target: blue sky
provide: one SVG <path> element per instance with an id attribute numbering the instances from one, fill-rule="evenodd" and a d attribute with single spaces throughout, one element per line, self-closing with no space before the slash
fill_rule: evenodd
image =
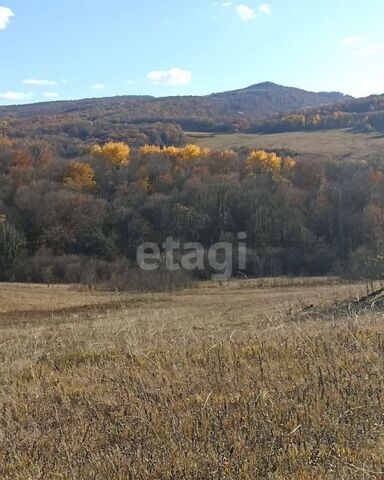
<path id="1" fill-rule="evenodd" d="M 108 0 L 0 0 L 0 41 L 1 59 L 0 82 L 0 104 L 4 105 L 37 101 L 131 94 L 169 95 L 204 94 L 238 88 L 265 81 L 312 90 L 337 90 L 357 96 L 384 92 L 384 0 L 234 0 Z"/>

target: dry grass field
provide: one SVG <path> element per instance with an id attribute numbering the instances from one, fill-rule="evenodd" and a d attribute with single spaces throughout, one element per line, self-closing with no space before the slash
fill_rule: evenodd
<path id="1" fill-rule="evenodd" d="M 49 285 L 0 284 L 0 314 L 16 312 L 26 312 L 59 310 L 69 308 L 75 308 L 87 305 L 96 305 L 111 300 L 111 295 L 98 292 L 90 291 L 85 288 L 81 291 L 65 285 Z"/>
<path id="2" fill-rule="evenodd" d="M 355 313 L 334 305 L 344 299 L 352 299 L 367 293 L 365 284 L 341 284 L 335 279 L 272 279 L 268 281 L 235 281 L 220 285 L 208 283 L 178 293 L 138 295 L 82 292 L 60 286 L 47 295 L 48 287 L 1 285 L 0 348 L 0 478 L 5 480 L 66 479 L 104 480 L 185 479 L 255 480 L 384 479 L 384 315 L 379 309 Z"/>
<path id="3" fill-rule="evenodd" d="M 219 134 L 191 133 L 188 138 L 190 142 L 196 143 L 203 147 L 207 147 L 220 150 L 242 146 L 261 149 L 266 149 L 287 150 L 293 152 L 296 156 L 305 155 L 303 156 L 315 155 L 317 159 L 325 156 L 339 158 L 348 158 L 358 160 L 381 158 L 384 145 L 384 137 L 374 133 L 355 133 L 349 130 L 328 130 L 330 131 L 308 132 L 292 132 L 277 134 Z"/>

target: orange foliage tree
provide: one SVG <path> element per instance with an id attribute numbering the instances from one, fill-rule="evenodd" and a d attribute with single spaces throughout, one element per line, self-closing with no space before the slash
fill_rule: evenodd
<path id="1" fill-rule="evenodd" d="M 18 150 L 13 153 L 12 158 L 14 168 L 19 169 L 27 170 L 33 167 L 33 158 L 29 151 L 25 150 Z"/>

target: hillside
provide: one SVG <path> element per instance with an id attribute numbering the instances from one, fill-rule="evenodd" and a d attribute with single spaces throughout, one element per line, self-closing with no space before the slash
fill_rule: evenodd
<path id="1" fill-rule="evenodd" d="M 352 128 L 361 132 L 384 131 L 384 95 L 370 95 L 372 96 L 356 99 L 344 98 L 344 101 L 304 110 L 298 110 L 293 114 L 281 114 L 273 119 L 257 122 L 249 128 L 249 132 L 258 133 L 274 133 L 292 131 L 336 129 Z"/>
<path id="2" fill-rule="evenodd" d="M 159 98 L 144 96 L 129 96 L 71 101 L 50 102 L 8 107 L 0 107 L 0 134 L 12 137 L 42 139 L 57 143 L 64 143 L 70 139 L 72 144 L 77 140 L 89 142 L 102 142 L 108 139 L 127 141 L 135 145 L 141 145 L 146 143 L 167 144 L 173 143 L 177 145 L 183 143 L 182 132 L 175 124 L 188 131 L 235 131 L 248 129 L 252 124 L 294 111 L 324 106 L 340 102 L 346 98 L 342 93 L 315 93 L 266 82 L 243 89 L 204 96 L 169 97 Z"/>
<path id="3" fill-rule="evenodd" d="M 49 102 L 9 107 L 0 107 L 0 118 L 7 116 L 29 117 L 34 116 L 59 115 L 78 113 L 91 115 L 116 112 L 121 109 L 125 116 L 125 120 L 133 122 L 171 121 L 186 122 L 203 118 L 219 121 L 225 119 L 233 121 L 244 116 L 249 119 L 258 119 L 267 118 L 277 114 L 332 104 L 352 97 L 347 97 L 337 92 L 328 93 L 324 92 L 316 93 L 289 87 L 285 87 L 269 82 L 265 82 L 242 89 L 203 96 L 186 96 L 157 98 L 149 96 L 124 96 L 107 98 Z"/>
<path id="4" fill-rule="evenodd" d="M 267 118 L 280 113 L 288 113 L 297 110 L 303 110 L 316 107 L 328 105 L 332 105 L 343 100 L 352 98 L 337 92 L 326 93 L 326 92 L 315 93 L 295 88 L 285 87 L 269 82 L 264 82 L 244 89 L 215 94 L 205 98 L 218 110 L 222 109 L 224 116 L 227 112 L 245 117 L 250 120 L 257 118 Z"/>

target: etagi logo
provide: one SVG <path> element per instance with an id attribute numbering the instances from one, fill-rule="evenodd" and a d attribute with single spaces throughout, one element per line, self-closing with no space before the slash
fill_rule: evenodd
<path id="1" fill-rule="evenodd" d="M 162 251 L 158 244 L 151 242 L 145 242 L 138 247 L 136 256 L 138 267 L 144 271 L 156 271 L 163 265 L 168 271 L 173 272 L 184 270 L 189 272 L 196 271 L 205 271 L 208 267 L 215 272 L 212 276 L 212 280 L 219 281 L 228 280 L 232 275 L 235 269 L 242 271 L 246 270 L 247 254 L 246 240 L 247 236 L 245 232 L 240 232 L 237 236 L 237 242 L 219 242 L 212 245 L 209 249 L 205 249 L 201 243 L 195 242 L 182 243 L 172 237 L 167 237 L 165 242 L 162 245 Z"/>

